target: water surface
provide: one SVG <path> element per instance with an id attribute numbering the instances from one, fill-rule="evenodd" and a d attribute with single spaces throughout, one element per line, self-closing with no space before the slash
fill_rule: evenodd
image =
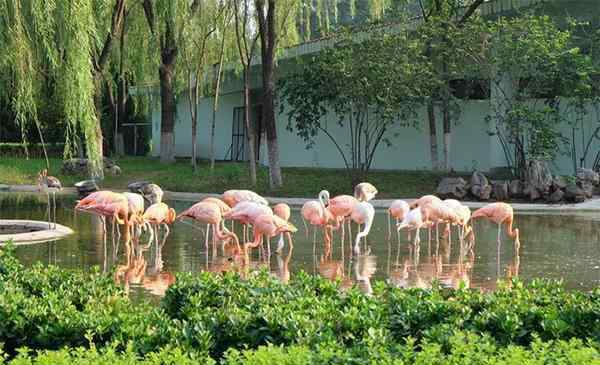
<path id="1" fill-rule="evenodd" d="M 475 222 L 476 242 L 472 251 L 461 248 L 454 230 L 452 243 L 442 238 L 438 247 L 434 238 L 429 245 L 427 232 L 423 230 L 420 250 L 413 250 L 403 231 L 399 244 L 394 233 L 393 239 L 388 240 L 387 216 L 379 211 L 366 243 L 371 252 L 367 255 L 352 256 L 348 240 L 342 247 L 339 233 L 335 235 L 333 248 L 330 257 L 325 257 L 321 232 L 316 233 L 317 241 L 313 242 L 313 228 L 306 234 L 298 211 L 292 211 L 292 221 L 300 229 L 294 236 L 294 250 L 290 253 L 287 247 L 282 255 L 273 254 L 269 259 L 259 258 L 259 249 L 252 253 L 251 267 L 267 267 L 276 275 L 285 281 L 301 270 L 341 281 L 344 287 L 355 285 L 368 292 L 373 279 L 380 279 L 401 287 L 429 287 L 434 279 L 444 286 L 456 287 L 460 285 L 487 290 L 495 287 L 498 280 L 516 277 L 526 280 L 542 277 L 562 280 L 568 289 L 590 290 L 600 284 L 600 219 L 593 214 L 561 215 L 519 214 L 514 221 L 521 231 L 521 248 L 517 256 L 510 238 L 503 234 L 499 257 L 497 253 L 497 226 L 485 221 Z M 73 229 L 75 234 L 59 241 L 18 247 L 15 253 L 26 266 L 39 261 L 73 269 L 89 269 L 94 266 L 113 274 L 120 283 L 128 282 L 136 295 L 147 297 L 161 295 L 174 278 L 175 272 L 223 271 L 240 267 L 219 249 L 216 255 L 205 250 L 202 226 L 180 221 L 173 225 L 161 251 L 152 246 L 139 261 L 126 264 L 123 244 L 114 245 L 110 236 L 104 242 L 102 226 L 95 216 L 73 212 L 74 200 L 66 199 L 59 202 L 57 222 Z M 43 204 L 27 202 L 4 202 L 0 206 L 0 218 L 44 220 L 46 210 Z M 191 202 L 167 202 L 179 211 L 191 206 Z M 273 238 L 270 243 L 275 247 L 277 238 Z"/>

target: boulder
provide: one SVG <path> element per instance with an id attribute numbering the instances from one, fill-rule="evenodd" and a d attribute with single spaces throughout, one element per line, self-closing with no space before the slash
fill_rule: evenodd
<path id="1" fill-rule="evenodd" d="M 144 186 L 139 190 L 141 194 L 150 205 L 153 204 L 162 202 L 162 200 L 164 193 L 162 189 L 157 185 L 152 183 Z"/>
<path id="2" fill-rule="evenodd" d="M 576 177 L 578 182 L 581 181 L 589 183 L 593 185 L 593 186 L 597 186 L 600 185 L 600 175 L 595 171 L 591 169 L 583 168 L 578 168 L 577 170 Z"/>
<path id="3" fill-rule="evenodd" d="M 577 185 L 584 191 L 586 199 L 591 199 L 593 196 L 594 186 L 591 182 L 587 181 L 579 181 L 581 182 L 577 182 Z"/>
<path id="4" fill-rule="evenodd" d="M 522 198 L 524 195 L 523 190 L 524 192 L 524 185 L 522 181 L 520 180 L 512 180 L 509 185 L 509 193 L 510 197 L 517 198 Z"/>
<path id="5" fill-rule="evenodd" d="M 567 187 L 568 183 L 565 177 L 561 176 L 554 176 L 552 182 L 551 188 L 554 190 L 563 190 Z"/>
<path id="6" fill-rule="evenodd" d="M 525 183 L 524 194 L 529 197 L 531 201 L 537 200 L 542 196 L 547 196 L 550 192 L 550 187 L 552 186 L 554 179 L 547 162 L 538 160 L 529 161 L 525 171 Z"/>
<path id="7" fill-rule="evenodd" d="M 441 180 L 437 188 L 436 194 L 444 199 L 463 199 L 467 195 L 468 191 L 467 186 L 467 182 L 463 178 L 457 177 L 459 178 L 446 177 Z"/>
<path id="8" fill-rule="evenodd" d="M 532 184 L 528 182 L 524 183 L 523 191 L 523 195 L 529 198 L 531 202 L 532 201 L 538 200 L 542 195 L 537 187 Z"/>
<path id="9" fill-rule="evenodd" d="M 94 180 L 85 180 L 75 183 L 74 185 L 77 190 L 79 198 L 81 199 L 93 192 L 97 191 L 100 189 L 99 188 Z"/>
<path id="10" fill-rule="evenodd" d="M 128 184 L 128 188 L 131 192 L 136 193 L 141 193 L 142 188 L 143 188 L 147 185 L 152 184 L 152 182 L 148 181 L 136 181 Z"/>
<path id="11" fill-rule="evenodd" d="M 564 198 L 569 201 L 573 202 L 578 203 L 585 201 L 586 197 L 586 192 L 579 186 L 576 184 L 572 183 L 567 185 L 564 192 Z"/>
<path id="12" fill-rule="evenodd" d="M 106 174 L 114 176 L 121 175 L 121 169 L 118 165 L 114 165 L 108 168 L 105 167 L 104 169 L 105 173 Z"/>
<path id="13" fill-rule="evenodd" d="M 489 200 L 492 190 L 492 188 L 486 176 L 482 173 L 478 171 L 475 171 L 472 176 L 470 182 L 470 186 L 471 186 L 470 190 L 471 194 L 475 196 L 478 200 Z"/>
<path id="14" fill-rule="evenodd" d="M 510 196 L 509 193 L 509 185 L 507 182 L 503 181 L 492 181 L 492 196 L 498 201 L 504 201 L 508 200 Z"/>
<path id="15" fill-rule="evenodd" d="M 87 175 L 89 172 L 89 160 L 80 158 L 74 158 L 70 159 L 64 160 L 61 170 L 63 174 L 68 175 Z M 115 162 L 107 158 L 103 158 L 103 168 L 106 172 L 107 169 L 112 169 L 116 166 Z M 120 173 L 120 168 L 117 167 Z"/>
<path id="16" fill-rule="evenodd" d="M 562 190 L 558 189 L 557 189 L 547 197 L 547 201 L 550 203 L 558 203 L 562 201 L 565 195 L 565 194 Z"/>

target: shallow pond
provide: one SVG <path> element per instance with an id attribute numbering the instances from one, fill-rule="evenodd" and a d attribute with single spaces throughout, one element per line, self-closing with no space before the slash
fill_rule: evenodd
<path id="1" fill-rule="evenodd" d="M 318 232 L 316 244 L 313 243 L 313 228 L 306 234 L 298 211 L 292 211 L 292 221 L 300 229 L 294 236 L 294 250 L 290 253 L 286 247 L 282 255 L 273 254 L 269 260 L 259 259 L 259 249 L 252 254 L 251 267 L 267 267 L 284 281 L 300 270 L 340 280 L 343 286 L 356 285 L 368 292 L 373 279 L 382 279 L 401 287 L 428 287 L 434 279 L 446 286 L 464 285 L 472 288 L 493 289 L 498 279 L 503 280 L 516 276 L 525 280 L 539 277 L 561 279 L 568 289 L 590 290 L 600 284 L 600 214 L 561 215 L 519 214 L 514 221 L 521 231 L 521 249 L 516 256 L 511 239 L 504 235 L 498 258 L 496 241 L 497 226 L 485 221 L 475 222 L 476 241 L 473 251 L 461 250 L 455 230 L 453 243 L 441 238 L 439 248 L 434 239 L 429 245 L 426 230 L 421 233 L 422 240 L 419 251 L 411 249 L 404 231 L 399 245 L 396 237 L 388 241 L 387 216 L 382 212 L 378 212 L 367 243 L 371 253 L 353 257 L 347 240 L 342 249 L 339 233 L 335 235 L 331 257 L 325 257 L 322 236 Z M 73 212 L 74 200 L 65 199 L 59 202 L 56 221 L 73 229 L 75 234 L 61 241 L 17 247 L 16 254 L 27 266 L 38 261 L 75 269 L 88 269 L 96 265 L 103 271 L 114 273 L 116 280 L 129 283 L 136 296 L 160 295 L 174 279 L 173 273 L 207 270 L 220 272 L 237 267 L 219 248 L 216 255 L 205 250 L 202 227 L 188 222 L 178 222 L 174 224 L 162 250 L 149 249 L 138 263 L 125 266 L 124 245 L 114 245 L 110 236 L 105 244 L 99 219 L 90 215 Z M 46 205 L 33 202 L 5 202 L 0 204 L 0 218 L 44 220 Z M 179 212 L 189 206 L 191 202 L 168 202 Z M 278 239 L 273 237 L 271 244 L 275 247 Z M 237 225 L 238 236 L 241 228 Z"/>

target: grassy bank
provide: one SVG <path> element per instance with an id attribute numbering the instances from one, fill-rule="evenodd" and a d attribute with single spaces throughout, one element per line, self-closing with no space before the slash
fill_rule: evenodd
<path id="1" fill-rule="evenodd" d="M 195 363 L 183 360 L 193 358 L 199 363 L 244 364 L 522 364 L 597 364 L 600 359 L 600 289 L 587 293 L 565 291 L 559 283 L 537 282 L 527 285 L 516 281 L 489 294 L 466 289 L 398 289 L 377 281 L 372 297 L 353 289 L 342 291 L 337 284 L 318 277 L 300 274 L 285 285 L 266 272 L 250 273 L 246 279 L 230 273 L 220 276 L 210 273 L 198 275 L 181 274 L 157 306 L 144 303 L 133 304 L 123 290 L 115 285 L 112 277 L 95 271 L 86 273 L 41 266 L 23 267 L 7 249 L 0 251 L 0 342 L 5 353 L 20 360 L 13 364 L 45 364 L 131 364 L 143 359 L 149 364 Z M 23 347 L 42 352 L 37 356 L 24 354 Z"/>
<path id="2" fill-rule="evenodd" d="M 123 172 L 121 176 L 107 176 L 101 186 L 107 189 L 126 188 L 128 183 L 138 180 L 151 181 L 170 191 L 217 193 L 229 189 L 245 189 L 252 188 L 250 184 L 247 163 L 218 162 L 212 175 L 206 161 L 201 162 L 197 173 L 193 172 L 189 161 L 181 161 L 171 164 L 161 164 L 157 159 L 142 157 L 127 157 L 117 161 Z M 268 168 L 261 167 L 258 171 L 258 185 L 254 190 L 262 194 L 273 196 L 306 197 L 315 197 L 321 189 L 328 189 L 333 194 L 350 193 L 352 189 L 351 183 L 344 170 L 315 168 L 283 168 L 285 187 L 275 191 L 270 190 L 268 184 Z M 409 198 L 416 197 L 434 192 L 442 175 L 426 171 L 373 171 L 367 179 L 378 188 L 380 198 Z M 0 161 L 0 184 L 35 184 L 38 171 L 45 167 L 45 161 L 41 159 L 29 159 L 2 157 Z M 51 159 L 50 173 L 60 179 L 64 186 L 70 186 L 77 181 L 85 179 L 85 176 L 65 176 L 60 173 L 62 163 L 60 159 Z"/>

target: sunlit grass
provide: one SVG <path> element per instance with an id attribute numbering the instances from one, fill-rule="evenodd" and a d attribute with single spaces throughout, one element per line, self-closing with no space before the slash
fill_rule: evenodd
<path id="1" fill-rule="evenodd" d="M 131 181 L 146 180 L 160 185 L 164 190 L 187 192 L 221 192 L 228 189 L 251 188 L 247 163 L 218 162 L 212 174 L 206 161 L 199 162 L 198 172 L 194 173 L 188 159 L 169 164 L 161 164 L 158 159 L 145 157 L 127 157 L 116 160 L 123 173 L 119 176 L 107 176 L 102 183 L 102 188 L 113 189 L 125 189 Z M 260 166 L 258 170 L 258 186 L 253 189 L 262 194 L 273 196 L 315 197 L 321 189 L 328 189 L 332 194 L 351 193 L 353 185 L 343 169 L 305 168 L 283 168 L 285 186 L 275 191 L 271 190 L 268 183 L 268 168 Z M 379 189 L 379 198 L 407 197 L 415 197 L 434 192 L 442 175 L 426 171 L 372 171 L 367 179 Z M 0 184 L 36 184 L 37 172 L 45 167 L 45 161 L 41 159 L 30 159 L 2 157 L 0 161 Z M 55 158 L 50 160 L 50 174 L 58 177 L 65 186 L 71 186 L 86 176 L 70 176 L 62 175 L 60 169 L 63 161 Z"/>

